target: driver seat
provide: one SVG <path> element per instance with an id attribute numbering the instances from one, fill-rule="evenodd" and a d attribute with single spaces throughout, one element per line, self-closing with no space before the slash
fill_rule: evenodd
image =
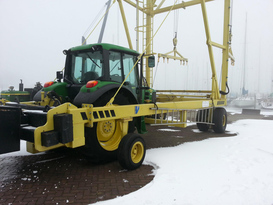
<path id="1" fill-rule="evenodd" d="M 83 82 L 87 83 L 88 81 L 93 80 L 97 80 L 95 79 L 99 78 L 99 75 L 95 72 L 92 71 L 85 73 L 83 77 Z"/>

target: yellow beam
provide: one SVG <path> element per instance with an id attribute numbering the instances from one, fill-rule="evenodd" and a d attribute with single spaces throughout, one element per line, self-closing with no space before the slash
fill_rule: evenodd
<path id="1" fill-rule="evenodd" d="M 129 0 L 123 0 L 123 1 L 136 8 L 137 8 L 137 4 L 136 4 Z M 138 6 L 138 9 L 143 12 L 146 13 L 145 9 L 141 8 L 143 7 Z"/>
<path id="2" fill-rule="evenodd" d="M 150 115 L 154 115 L 156 111 L 152 109 L 154 108 L 173 109 L 196 109 L 209 108 L 213 106 L 212 101 L 213 100 L 207 99 L 205 100 L 196 100 L 188 101 L 166 102 L 160 102 L 156 103 L 156 105 L 151 103 L 147 104 L 124 105 L 118 106 L 113 106 L 97 107 L 93 107 L 93 115 L 89 121 L 89 124 L 96 122 L 108 120 L 113 120 L 126 118 L 131 117 L 136 117 Z"/>
<path id="3" fill-rule="evenodd" d="M 160 98 L 161 97 L 170 97 L 179 98 L 177 99 L 187 97 L 191 97 L 196 99 L 197 98 L 201 98 L 199 97 L 203 98 L 208 96 L 206 95 L 183 95 L 169 94 L 160 94 L 156 95 Z"/>
<path id="4" fill-rule="evenodd" d="M 224 16 L 223 35 L 223 45 L 227 48 L 230 46 L 229 43 L 230 36 L 228 36 L 232 34 L 229 34 L 230 18 L 230 0 L 225 0 L 224 12 Z M 222 55 L 222 75 L 221 90 L 224 92 L 226 92 L 226 86 L 228 78 L 228 60 L 230 56 L 229 55 L 230 53 L 228 52 L 232 49 L 224 49 Z M 226 95 L 221 95 L 221 98 L 226 98 Z M 231 59 L 234 61 L 234 57 L 232 55 Z"/>
<path id="5" fill-rule="evenodd" d="M 211 43 L 211 38 L 208 21 L 207 13 L 206 9 L 205 0 L 201 0 L 201 5 L 203 17 L 204 22 L 205 30 L 207 41 L 208 48 L 210 61 L 211 65 L 212 75 L 212 91 L 213 91 L 215 95 L 214 97 L 215 99 L 219 99 L 219 87 L 218 87 L 216 71 L 214 59 L 213 53 L 213 49 Z"/>
<path id="6" fill-rule="evenodd" d="M 127 22 L 125 15 L 123 6 L 122 1 L 123 0 L 118 0 L 119 5 L 121 14 L 122 16 L 124 26 L 128 42 L 130 50 L 131 49 L 133 49 L 133 48 L 130 35 Z"/>
<path id="7" fill-rule="evenodd" d="M 223 50 L 227 48 L 226 46 L 213 42 L 209 42 L 211 45 L 219 48 L 223 49 Z"/>
<path id="8" fill-rule="evenodd" d="M 146 53 L 149 54 L 153 53 L 152 46 L 152 40 L 153 42 L 152 35 L 152 20 L 153 16 L 151 14 L 153 10 L 153 4 L 154 6 L 153 0 L 147 0 L 147 11 L 149 11 L 146 15 Z M 145 62 L 146 68 L 146 74 L 145 74 L 148 85 L 148 86 L 152 88 L 153 86 L 152 78 L 151 74 L 152 68 L 151 69 L 148 65 L 148 58 L 146 58 L 146 64 Z"/>
<path id="9" fill-rule="evenodd" d="M 179 92 L 183 93 L 183 92 L 198 93 L 212 93 L 212 91 L 210 90 L 156 90 L 156 92 L 171 92 L 169 93 L 174 92 Z"/>
<path id="10" fill-rule="evenodd" d="M 186 62 L 184 61 L 188 62 L 188 59 L 183 57 L 184 56 L 179 55 L 179 56 L 174 55 L 162 54 L 159 53 L 158 56 L 158 58 L 162 58 L 160 57 L 164 58 L 178 60 L 183 61 Z M 179 54 L 178 52 L 177 54 Z"/>
<path id="11" fill-rule="evenodd" d="M 191 0 L 193 1 L 183 2 L 179 4 L 176 4 L 173 8 L 173 10 L 184 8 L 185 9 L 186 7 L 193 6 L 199 4 L 200 4 L 200 0 Z M 167 12 L 173 7 L 171 6 L 167 6 L 169 7 L 165 7 L 160 9 L 154 10 L 153 14 L 155 15 L 161 13 Z M 209 2 L 214 0 L 206 0 L 206 2 Z"/>
<path id="12" fill-rule="evenodd" d="M 165 1 L 166 0 L 162 0 L 159 4 L 155 10 L 156 10 L 160 9 L 163 4 Z"/>
<path id="13" fill-rule="evenodd" d="M 36 128 L 34 132 L 34 149 L 39 152 L 44 151 L 50 150 L 56 148 L 64 146 L 72 148 L 73 148 L 85 145 L 84 126 L 88 121 L 91 117 L 92 104 L 90 107 L 86 108 L 78 108 L 75 106 L 69 103 L 65 103 L 48 111 L 47 114 L 47 121 L 45 125 Z M 54 130 L 54 121 L 53 119 L 55 114 L 60 114 L 63 113 L 67 113 L 72 114 L 73 120 L 73 141 L 65 144 L 60 143 L 56 145 L 48 147 L 42 146 L 41 137 L 41 133 L 43 132 L 50 131 Z M 83 120 L 81 113 L 86 113 L 86 117 L 89 119 Z"/>

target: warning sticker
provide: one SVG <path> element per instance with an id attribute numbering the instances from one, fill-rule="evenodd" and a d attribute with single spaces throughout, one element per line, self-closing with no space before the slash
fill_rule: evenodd
<path id="1" fill-rule="evenodd" d="M 202 107 L 209 107 L 209 101 L 203 101 L 202 103 Z"/>

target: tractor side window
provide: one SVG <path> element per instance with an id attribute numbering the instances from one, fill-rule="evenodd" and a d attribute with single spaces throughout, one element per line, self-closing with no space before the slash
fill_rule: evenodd
<path id="1" fill-rule="evenodd" d="M 121 54 L 119 52 L 115 52 L 111 51 L 109 53 L 109 63 L 110 79 L 113 81 L 120 82 L 120 84 L 123 80 L 122 78 L 121 61 Z"/>
<path id="2" fill-rule="evenodd" d="M 125 79 L 127 77 L 126 82 L 128 86 L 130 86 L 133 92 L 136 93 L 137 81 L 137 64 L 135 67 L 134 66 L 137 60 L 137 57 L 132 55 L 126 54 L 124 54 L 123 57 L 124 76 Z M 131 73 L 130 72 L 132 68 L 133 68 L 134 67 L 134 68 Z M 128 77 L 126 76 L 130 73 L 130 75 Z"/>
<path id="3" fill-rule="evenodd" d="M 81 78 L 82 65 L 83 61 L 82 62 L 82 57 L 76 57 L 72 60 L 74 60 L 72 69 L 72 76 L 73 80 L 75 83 L 79 83 L 79 81 Z"/>

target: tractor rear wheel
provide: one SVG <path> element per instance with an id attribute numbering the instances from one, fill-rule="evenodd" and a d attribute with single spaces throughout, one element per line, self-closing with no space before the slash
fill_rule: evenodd
<path id="1" fill-rule="evenodd" d="M 121 131 L 120 126 L 117 120 L 108 120 L 110 121 L 105 121 L 99 122 L 94 124 L 93 128 L 90 128 L 86 127 L 85 130 L 85 146 L 82 147 L 82 153 L 88 157 L 91 161 L 96 162 L 106 162 L 115 160 L 117 155 L 117 151 L 119 144 L 121 140 Z"/>
<path id="2" fill-rule="evenodd" d="M 92 128 L 85 127 L 85 145 L 81 148 L 81 152 L 86 156 L 93 162 L 105 162 L 112 161 L 117 159 L 117 151 L 122 138 L 121 123 L 117 120 L 104 120 L 106 121 L 101 121 L 94 124 Z M 95 107 L 101 106 L 105 106 L 110 99 L 113 95 L 113 93 L 108 93 L 100 97 L 94 104 Z M 125 105 L 130 104 L 128 98 L 123 95 L 118 95 L 115 100 L 113 104 L 121 105 Z M 135 128 L 134 121 L 130 121 L 128 124 L 128 133 L 134 132 Z"/>

